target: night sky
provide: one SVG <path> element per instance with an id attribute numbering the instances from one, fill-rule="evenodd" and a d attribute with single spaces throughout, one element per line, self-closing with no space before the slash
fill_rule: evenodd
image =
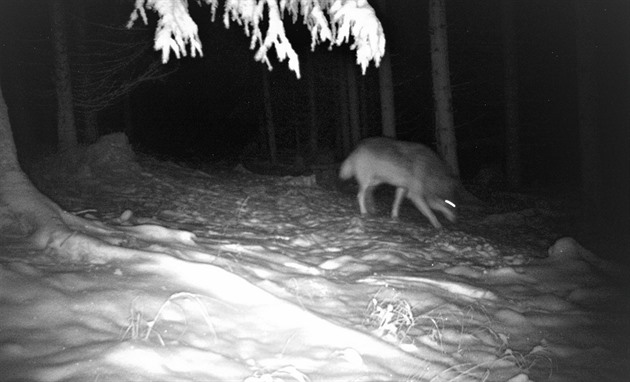
<path id="1" fill-rule="evenodd" d="M 125 130 L 125 104 L 134 128 L 129 137 L 135 148 L 167 158 L 195 158 L 202 160 L 236 159 L 260 139 L 262 116 L 262 64 L 254 61 L 248 39 L 237 25 L 226 31 L 220 21 L 209 23 L 210 9 L 191 2 L 191 13 L 199 25 L 205 57 L 173 60 L 161 69 L 161 79 L 137 83 L 127 98 L 120 97 L 98 113 L 100 134 Z M 520 122 L 523 130 L 522 145 L 525 181 L 527 185 L 551 184 L 575 187 L 579 182 L 574 13 L 573 0 L 526 0 L 517 2 L 517 24 Z M 447 9 L 450 60 L 460 164 L 463 179 L 472 179 L 482 167 L 502 166 L 503 102 L 503 66 L 499 1 L 448 0 Z M 16 143 L 22 160 L 55 149 L 55 117 L 48 10 L 43 1 L 0 0 L 2 87 L 10 110 Z M 274 69 L 270 76 L 279 150 L 282 158 L 294 158 L 297 140 L 305 146 L 308 138 L 307 79 L 312 75 L 315 83 L 321 148 L 332 148 L 340 119 L 337 94 L 340 63 L 355 59 L 347 46 L 331 49 L 320 45 L 313 54 L 308 49 L 309 37 L 304 26 L 286 20 L 287 32 L 301 58 L 303 78 L 299 80 L 273 57 Z M 593 17 L 598 45 L 596 61 L 598 123 L 607 185 L 628 184 L 630 111 L 630 2 L 625 0 L 599 0 Z M 379 8 L 393 62 L 398 138 L 434 145 L 433 108 L 430 68 L 427 1 L 390 0 L 384 13 Z M 131 41 L 145 54 L 130 68 L 113 76 L 133 84 L 134 75 L 161 57 L 151 50 L 152 27 L 139 24 L 130 32 L 122 29 L 132 8 L 132 1 L 87 1 L 85 18 L 96 49 L 88 55 L 96 67 L 112 57 L 100 53 Z M 361 122 L 367 135 L 377 135 L 380 128 L 377 70 L 372 66 L 358 81 L 365 119 Z M 78 40 L 70 27 L 71 52 Z M 70 7 L 70 17 L 75 17 L 74 7 Z M 312 64 L 312 71 L 307 70 L 307 60 Z"/>

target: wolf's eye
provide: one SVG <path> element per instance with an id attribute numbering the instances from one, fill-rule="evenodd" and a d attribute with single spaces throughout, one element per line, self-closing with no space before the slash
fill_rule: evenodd
<path id="1" fill-rule="evenodd" d="M 454 208 L 456 208 L 455 202 L 454 204 L 452 201 L 451 201 L 447 199 L 445 200 L 444 201 L 444 202 Z"/>

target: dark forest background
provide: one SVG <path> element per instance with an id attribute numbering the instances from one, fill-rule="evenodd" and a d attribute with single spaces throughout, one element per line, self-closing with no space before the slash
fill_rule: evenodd
<path id="1" fill-rule="evenodd" d="M 266 67 L 254 60 L 248 39 L 237 25 L 226 31 L 220 20 L 210 23 L 210 9 L 190 3 L 191 14 L 198 24 L 204 51 L 204 58 L 184 58 L 160 65 L 160 54 L 152 50 L 153 25 L 136 24 L 130 31 L 124 27 L 134 4 L 130 1 L 70 0 L 66 2 L 67 26 L 79 140 L 88 143 L 95 138 L 84 126 L 96 126 L 96 136 L 124 130 L 135 149 L 165 158 L 194 162 L 240 161 L 269 161 L 264 139 L 266 122 L 263 89 Z M 577 70 L 575 2 L 571 0 L 516 0 L 516 28 L 523 187 L 571 190 L 580 189 L 580 144 L 578 130 Z M 449 48 L 454 113 L 461 176 L 464 182 L 473 182 L 483 170 L 494 169 L 501 175 L 504 170 L 504 70 L 500 1 L 448 0 L 447 5 Z M 354 53 L 346 46 L 331 48 L 319 46 L 311 53 L 308 33 L 300 21 L 294 26 L 286 19 L 287 32 L 301 58 L 302 79 L 272 58 L 274 69 L 268 77 L 280 163 L 292 163 L 299 156 L 309 165 L 322 160 L 341 161 L 345 152 L 338 147 L 340 129 L 347 123 L 338 96 L 340 83 L 349 75 L 345 68 L 354 62 Z M 51 30 L 47 2 L 30 0 L 0 0 L 0 29 L 2 85 L 21 162 L 26 164 L 55 150 L 57 139 L 56 100 L 53 80 Z M 594 67 L 596 114 L 605 215 L 618 234 L 627 228 L 630 211 L 630 1 L 623 0 L 593 1 L 591 20 L 596 44 Z M 398 138 L 435 145 L 435 137 L 428 26 L 428 1 L 390 0 L 384 12 L 373 3 L 383 23 L 392 61 Z M 358 85 L 361 126 L 364 136 L 379 135 L 381 128 L 378 71 L 372 65 L 363 76 L 357 66 L 353 69 Z M 314 88 L 319 152 L 302 156 L 308 141 L 312 105 L 308 94 L 309 82 Z M 92 81 L 80 80 L 85 73 L 91 73 Z"/>

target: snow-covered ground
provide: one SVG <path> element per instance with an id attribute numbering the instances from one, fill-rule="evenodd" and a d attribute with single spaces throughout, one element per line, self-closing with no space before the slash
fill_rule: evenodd
<path id="1" fill-rule="evenodd" d="M 29 252 L 16 246 L 0 245 L 0 381 L 515 381 L 630 381 L 627 297 L 622 287 L 625 271 L 599 259 L 570 238 L 560 239 L 547 250 L 520 245 L 529 220 L 536 220 L 536 209 L 491 216 L 467 215 L 464 205 L 460 222 L 437 231 L 409 204 L 404 203 L 400 221 L 390 221 L 385 210 L 375 217 L 360 218 L 354 195 L 320 188 L 307 177 L 269 177 L 242 171 L 201 171 L 146 159 L 141 170 L 135 167 L 102 177 L 84 173 L 65 179 L 57 174 L 38 182 L 44 192 L 68 210 L 113 225 L 156 224 L 195 233 L 194 244 L 169 239 L 146 241 L 131 237 L 123 245 L 138 249 L 137 257 L 114 259 L 105 263 L 59 263 L 44 253 Z M 501 244 L 462 228 L 503 232 L 508 241 Z M 515 232 L 513 245 L 509 245 L 511 232 Z M 531 242 L 546 240 L 533 236 Z"/>

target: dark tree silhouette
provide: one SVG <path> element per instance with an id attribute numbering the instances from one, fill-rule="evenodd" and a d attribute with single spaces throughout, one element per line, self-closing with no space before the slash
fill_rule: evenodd
<path id="1" fill-rule="evenodd" d="M 57 103 L 57 126 L 58 146 L 59 150 L 63 151 L 75 148 L 78 144 L 73 102 L 71 74 L 68 49 L 68 42 L 66 20 L 66 3 L 62 0 L 50 0 L 50 13 L 52 36 L 53 52 L 54 79 Z"/>
<path id="2" fill-rule="evenodd" d="M 520 187 L 522 178 L 521 172 L 519 111 L 518 102 L 518 67 L 515 37 L 515 0 L 505 0 L 501 2 L 502 12 L 503 49 L 504 65 L 504 85 L 505 107 L 505 144 L 506 172 L 508 183 L 513 188 Z"/>
<path id="3" fill-rule="evenodd" d="M 433 91 L 435 107 L 435 115 L 437 150 L 448 165 L 454 175 L 459 176 L 459 170 L 452 103 L 452 96 L 448 52 L 448 45 L 445 0 L 431 0 L 429 4 L 429 25 L 433 87 Z"/>
<path id="4" fill-rule="evenodd" d="M 194 234 L 157 227 L 108 227 L 100 223 L 86 220 L 66 212 L 36 189 L 21 169 L 17 159 L 17 154 L 12 135 L 7 106 L 2 93 L 0 84 L 0 239 L 4 242 L 11 240 L 44 250 L 62 259 L 71 261 L 82 259 L 95 262 L 104 261 L 113 256 L 131 256 L 135 251 L 116 246 L 111 243 L 120 243 L 125 235 L 155 239 L 154 231 L 159 228 L 161 237 L 168 237 L 175 242 L 193 244 Z M 341 45 L 353 33 L 358 62 L 365 68 L 372 59 L 378 63 L 384 51 L 384 38 L 380 24 L 369 4 L 355 0 L 346 0 L 340 8 L 330 9 L 328 17 L 324 15 L 318 1 L 312 1 L 307 9 L 298 0 L 287 2 L 289 12 L 296 14 L 302 12 L 312 33 L 314 43 L 328 40 Z M 130 23 L 139 17 L 146 18 L 144 7 L 157 11 L 160 18 L 155 37 L 155 48 L 162 51 L 163 61 L 167 61 L 172 51 L 178 56 L 187 54 L 189 46 L 193 55 L 202 53 L 196 26 L 188 14 L 187 0 L 151 0 L 146 2 L 138 1 Z M 299 75 L 297 59 L 284 33 L 277 2 L 266 1 L 271 10 L 268 14 L 269 29 L 264 34 L 259 30 L 260 24 L 251 19 L 252 13 L 238 7 L 244 3 L 233 3 L 226 11 L 230 18 L 241 21 L 248 32 L 254 30 L 253 39 L 254 45 L 260 44 L 255 58 L 266 63 L 266 51 L 273 45 L 280 56 L 289 57 L 289 66 Z M 330 28 L 329 18 L 336 28 Z M 350 28 L 351 24 L 360 28 Z"/>

